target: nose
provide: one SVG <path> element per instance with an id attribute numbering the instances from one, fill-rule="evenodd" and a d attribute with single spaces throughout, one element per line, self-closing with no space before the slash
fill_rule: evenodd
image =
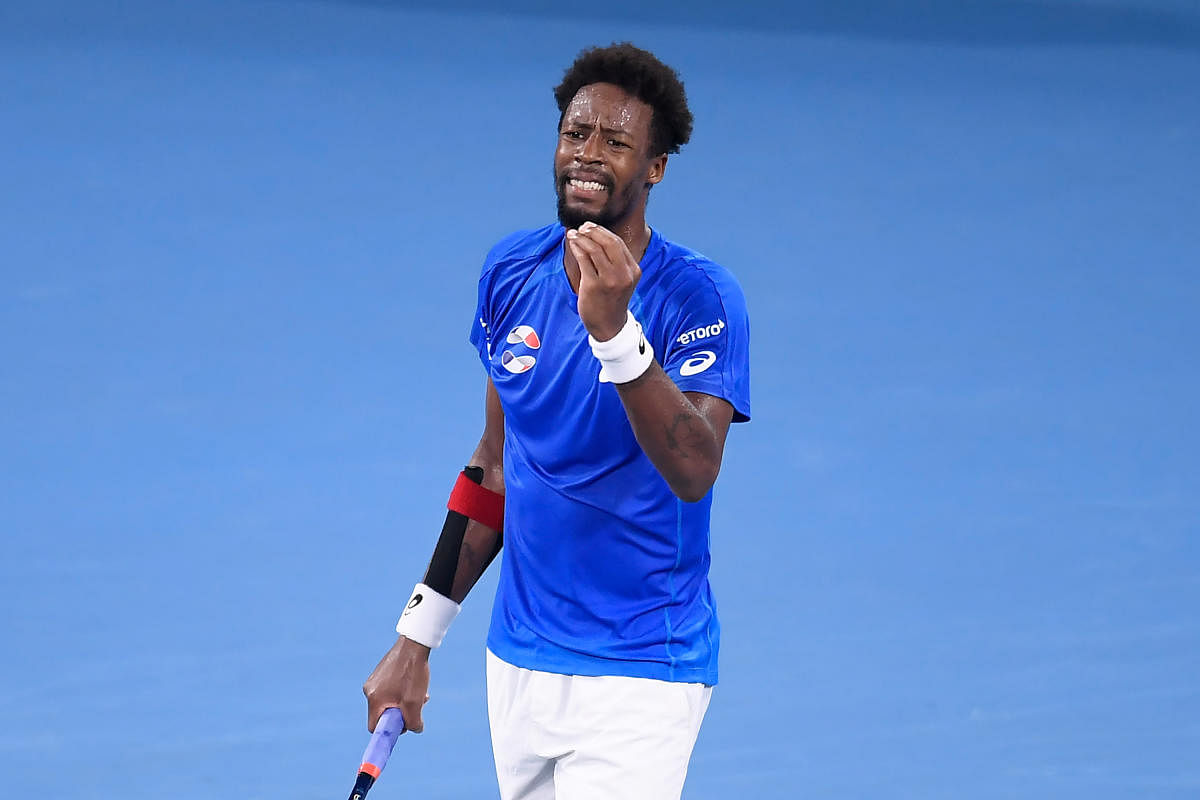
<path id="1" fill-rule="evenodd" d="M 603 161 L 603 135 L 601 131 L 597 130 L 593 130 L 580 145 L 575 158 L 582 163 L 599 163 Z"/>

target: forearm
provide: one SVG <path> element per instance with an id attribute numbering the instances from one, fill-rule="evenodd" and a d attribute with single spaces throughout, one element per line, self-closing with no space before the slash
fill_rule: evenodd
<path id="1" fill-rule="evenodd" d="M 499 552 L 502 542 L 500 533 L 478 522 L 470 521 L 464 536 L 459 556 L 457 568 L 453 577 L 450 598 L 455 602 L 461 604 Z"/>
<path id="2" fill-rule="evenodd" d="M 461 603 L 500 549 L 503 534 L 495 528 L 503 526 L 502 507 L 495 497 L 479 497 L 477 487 L 463 485 L 453 491 L 448 511 L 447 518 L 423 582 L 437 597 L 424 598 L 421 586 L 415 590 L 397 626 L 400 636 L 376 667 L 363 687 L 368 700 L 368 727 L 372 731 L 382 711 L 389 706 L 399 707 L 410 730 L 422 731 L 421 709 L 428 697 L 430 649 L 439 645 L 456 613 L 455 604 Z M 503 465 L 504 433 L 503 410 L 493 385 L 488 381 L 485 396 L 485 429 L 463 478 L 501 496 L 504 492 Z M 471 519 L 467 514 L 491 521 L 495 526 Z M 468 490 L 465 496 L 455 497 L 462 488 Z"/>
<path id="3" fill-rule="evenodd" d="M 706 495 L 715 481 L 720 468 L 724 441 L 723 433 L 697 406 L 693 399 L 681 391 L 655 360 L 641 377 L 616 386 L 638 443 L 677 497 L 687 502 L 696 502 Z"/>
<path id="4" fill-rule="evenodd" d="M 616 387 L 638 443 L 677 497 L 688 502 L 700 501 L 709 492 L 719 471 L 725 439 L 734 411 L 727 400 L 696 392 L 685 394 L 664 372 L 628 304 L 643 273 L 625 241 L 613 232 L 590 221 L 566 232 L 565 266 L 570 276 L 572 265 L 578 270 L 578 313 L 588 333 L 591 350 L 602 366 L 602 380 L 611 381 Z"/>
<path id="5" fill-rule="evenodd" d="M 490 526 L 450 511 L 423 581 L 427 585 L 458 603 L 462 602 L 496 556 L 502 546 L 502 532 Z M 503 495 L 504 489 L 502 457 L 484 441 L 473 454 L 467 471 L 474 471 L 484 489 Z"/>

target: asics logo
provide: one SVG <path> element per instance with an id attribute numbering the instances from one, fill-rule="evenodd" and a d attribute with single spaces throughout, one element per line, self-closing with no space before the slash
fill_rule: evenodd
<path id="1" fill-rule="evenodd" d="M 680 366 L 679 374 L 684 377 L 695 375 L 703 372 L 709 368 L 716 360 L 716 354 L 712 351 L 704 350 L 698 352 L 696 355 L 689 358 Z"/>
<path id="2" fill-rule="evenodd" d="M 423 599 L 423 594 L 416 594 L 410 601 L 402 615 L 407 615 L 421 603 Z"/>
<path id="3" fill-rule="evenodd" d="M 694 342 L 698 340 L 717 336 L 721 334 L 725 326 L 724 320 L 718 320 L 717 322 L 688 331 L 678 337 L 677 340 L 679 344 L 684 345 Z"/>

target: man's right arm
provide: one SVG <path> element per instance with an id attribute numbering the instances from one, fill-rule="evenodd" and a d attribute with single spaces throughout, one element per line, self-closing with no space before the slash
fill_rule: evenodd
<path id="1" fill-rule="evenodd" d="M 424 729 L 421 711 L 428 696 L 430 648 L 401 635 L 376 667 L 363 686 L 368 703 L 368 730 L 373 731 L 380 716 L 386 708 L 395 707 L 401 709 L 407 729 L 419 733 Z M 449 596 L 456 603 L 462 602 L 499 551 L 502 541 L 500 532 L 469 518 L 462 538 Z M 485 394 L 485 425 L 483 435 L 471 458 L 470 466 L 482 469 L 481 486 L 499 494 L 504 494 L 503 462 L 504 432 L 503 410 L 493 383 L 489 377 Z M 424 581 L 429 581 L 429 570 Z"/>

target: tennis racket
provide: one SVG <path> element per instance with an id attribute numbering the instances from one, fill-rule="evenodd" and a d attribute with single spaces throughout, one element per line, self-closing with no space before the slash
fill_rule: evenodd
<path id="1" fill-rule="evenodd" d="M 384 711 L 379 720 L 364 753 L 357 777 L 348 800 L 363 800 L 385 766 L 398 738 L 407 729 L 399 708 L 389 708 Z"/>

